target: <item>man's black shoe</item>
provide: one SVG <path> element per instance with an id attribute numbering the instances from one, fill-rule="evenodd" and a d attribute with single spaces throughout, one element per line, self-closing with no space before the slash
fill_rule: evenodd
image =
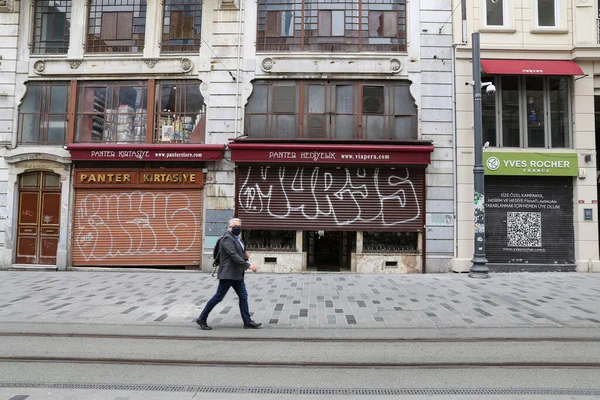
<path id="1" fill-rule="evenodd" d="M 244 329 L 259 329 L 262 325 L 262 323 L 257 323 L 253 321 L 252 321 L 248 324 L 244 324 Z"/>
<path id="2" fill-rule="evenodd" d="M 196 322 L 202 330 L 212 330 L 212 327 L 208 326 L 206 320 L 201 320 L 197 319 Z"/>

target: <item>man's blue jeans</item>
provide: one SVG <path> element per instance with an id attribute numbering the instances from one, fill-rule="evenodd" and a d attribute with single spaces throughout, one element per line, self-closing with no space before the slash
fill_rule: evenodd
<path id="1" fill-rule="evenodd" d="M 216 293 L 207 303 L 198 320 L 207 320 L 209 314 L 216 305 L 223 300 L 230 287 L 233 287 L 239 298 L 239 305 L 240 311 L 244 324 L 250 324 L 252 321 L 249 311 L 248 300 L 248 296 L 244 280 L 243 279 L 239 281 L 235 280 L 224 279 L 219 281 L 219 284 Z"/>

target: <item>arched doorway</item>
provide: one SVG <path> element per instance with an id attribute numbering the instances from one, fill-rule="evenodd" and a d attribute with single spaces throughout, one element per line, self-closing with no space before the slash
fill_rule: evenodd
<path id="1" fill-rule="evenodd" d="M 22 174 L 19 178 L 19 195 L 18 210 L 16 263 L 25 264 L 39 264 L 52 265 L 56 264 L 57 249 L 59 240 L 60 224 L 61 189 L 60 176 L 50 172 L 37 171 Z"/>

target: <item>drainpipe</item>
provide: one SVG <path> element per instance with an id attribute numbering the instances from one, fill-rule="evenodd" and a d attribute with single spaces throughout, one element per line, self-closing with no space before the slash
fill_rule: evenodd
<path id="1" fill-rule="evenodd" d="M 452 91 L 452 144 L 454 152 L 452 164 L 453 172 L 453 191 L 454 189 L 453 198 L 454 196 L 453 207 L 454 241 L 454 258 L 458 258 L 458 234 L 457 211 L 458 192 L 457 183 L 457 155 L 458 153 L 456 139 L 457 141 L 456 126 L 456 94 L 455 77 L 456 69 L 455 71 L 456 55 L 456 45 L 453 44 L 451 49 L 452 55 L 451 65 L 452 77 L 451 83 Z"/>
<path id="2" fill-rule="evenodd" d="M 238 138 L 238 129 L 240 122 L 240 114 L 242 106 L 240 103 L 241 96 L 240 93 L 240 82 L 243 78 L 240 73 L 242 69 L 240 63 L 241 58 L 242 40 L 242 18 L 245 9 L 244 5 L 246 0 L 239 0 L 238 32 L 238 47 L 237 51 L 236 72 L 236 100 L 235 102 L 236 106 L 235 121 L 234 134 L 234 138 Z"/>

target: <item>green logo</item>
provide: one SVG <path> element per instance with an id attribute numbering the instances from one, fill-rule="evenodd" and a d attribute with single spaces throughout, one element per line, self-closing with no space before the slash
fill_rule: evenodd
<path id="1" fill-rule="evenodd" d="M 485 151 L 483 156 L 486 175 L 536 176 L 578 176 L 578 156 L 576 152 L 545 153 L 533 152 L 489 152 Z"/>

